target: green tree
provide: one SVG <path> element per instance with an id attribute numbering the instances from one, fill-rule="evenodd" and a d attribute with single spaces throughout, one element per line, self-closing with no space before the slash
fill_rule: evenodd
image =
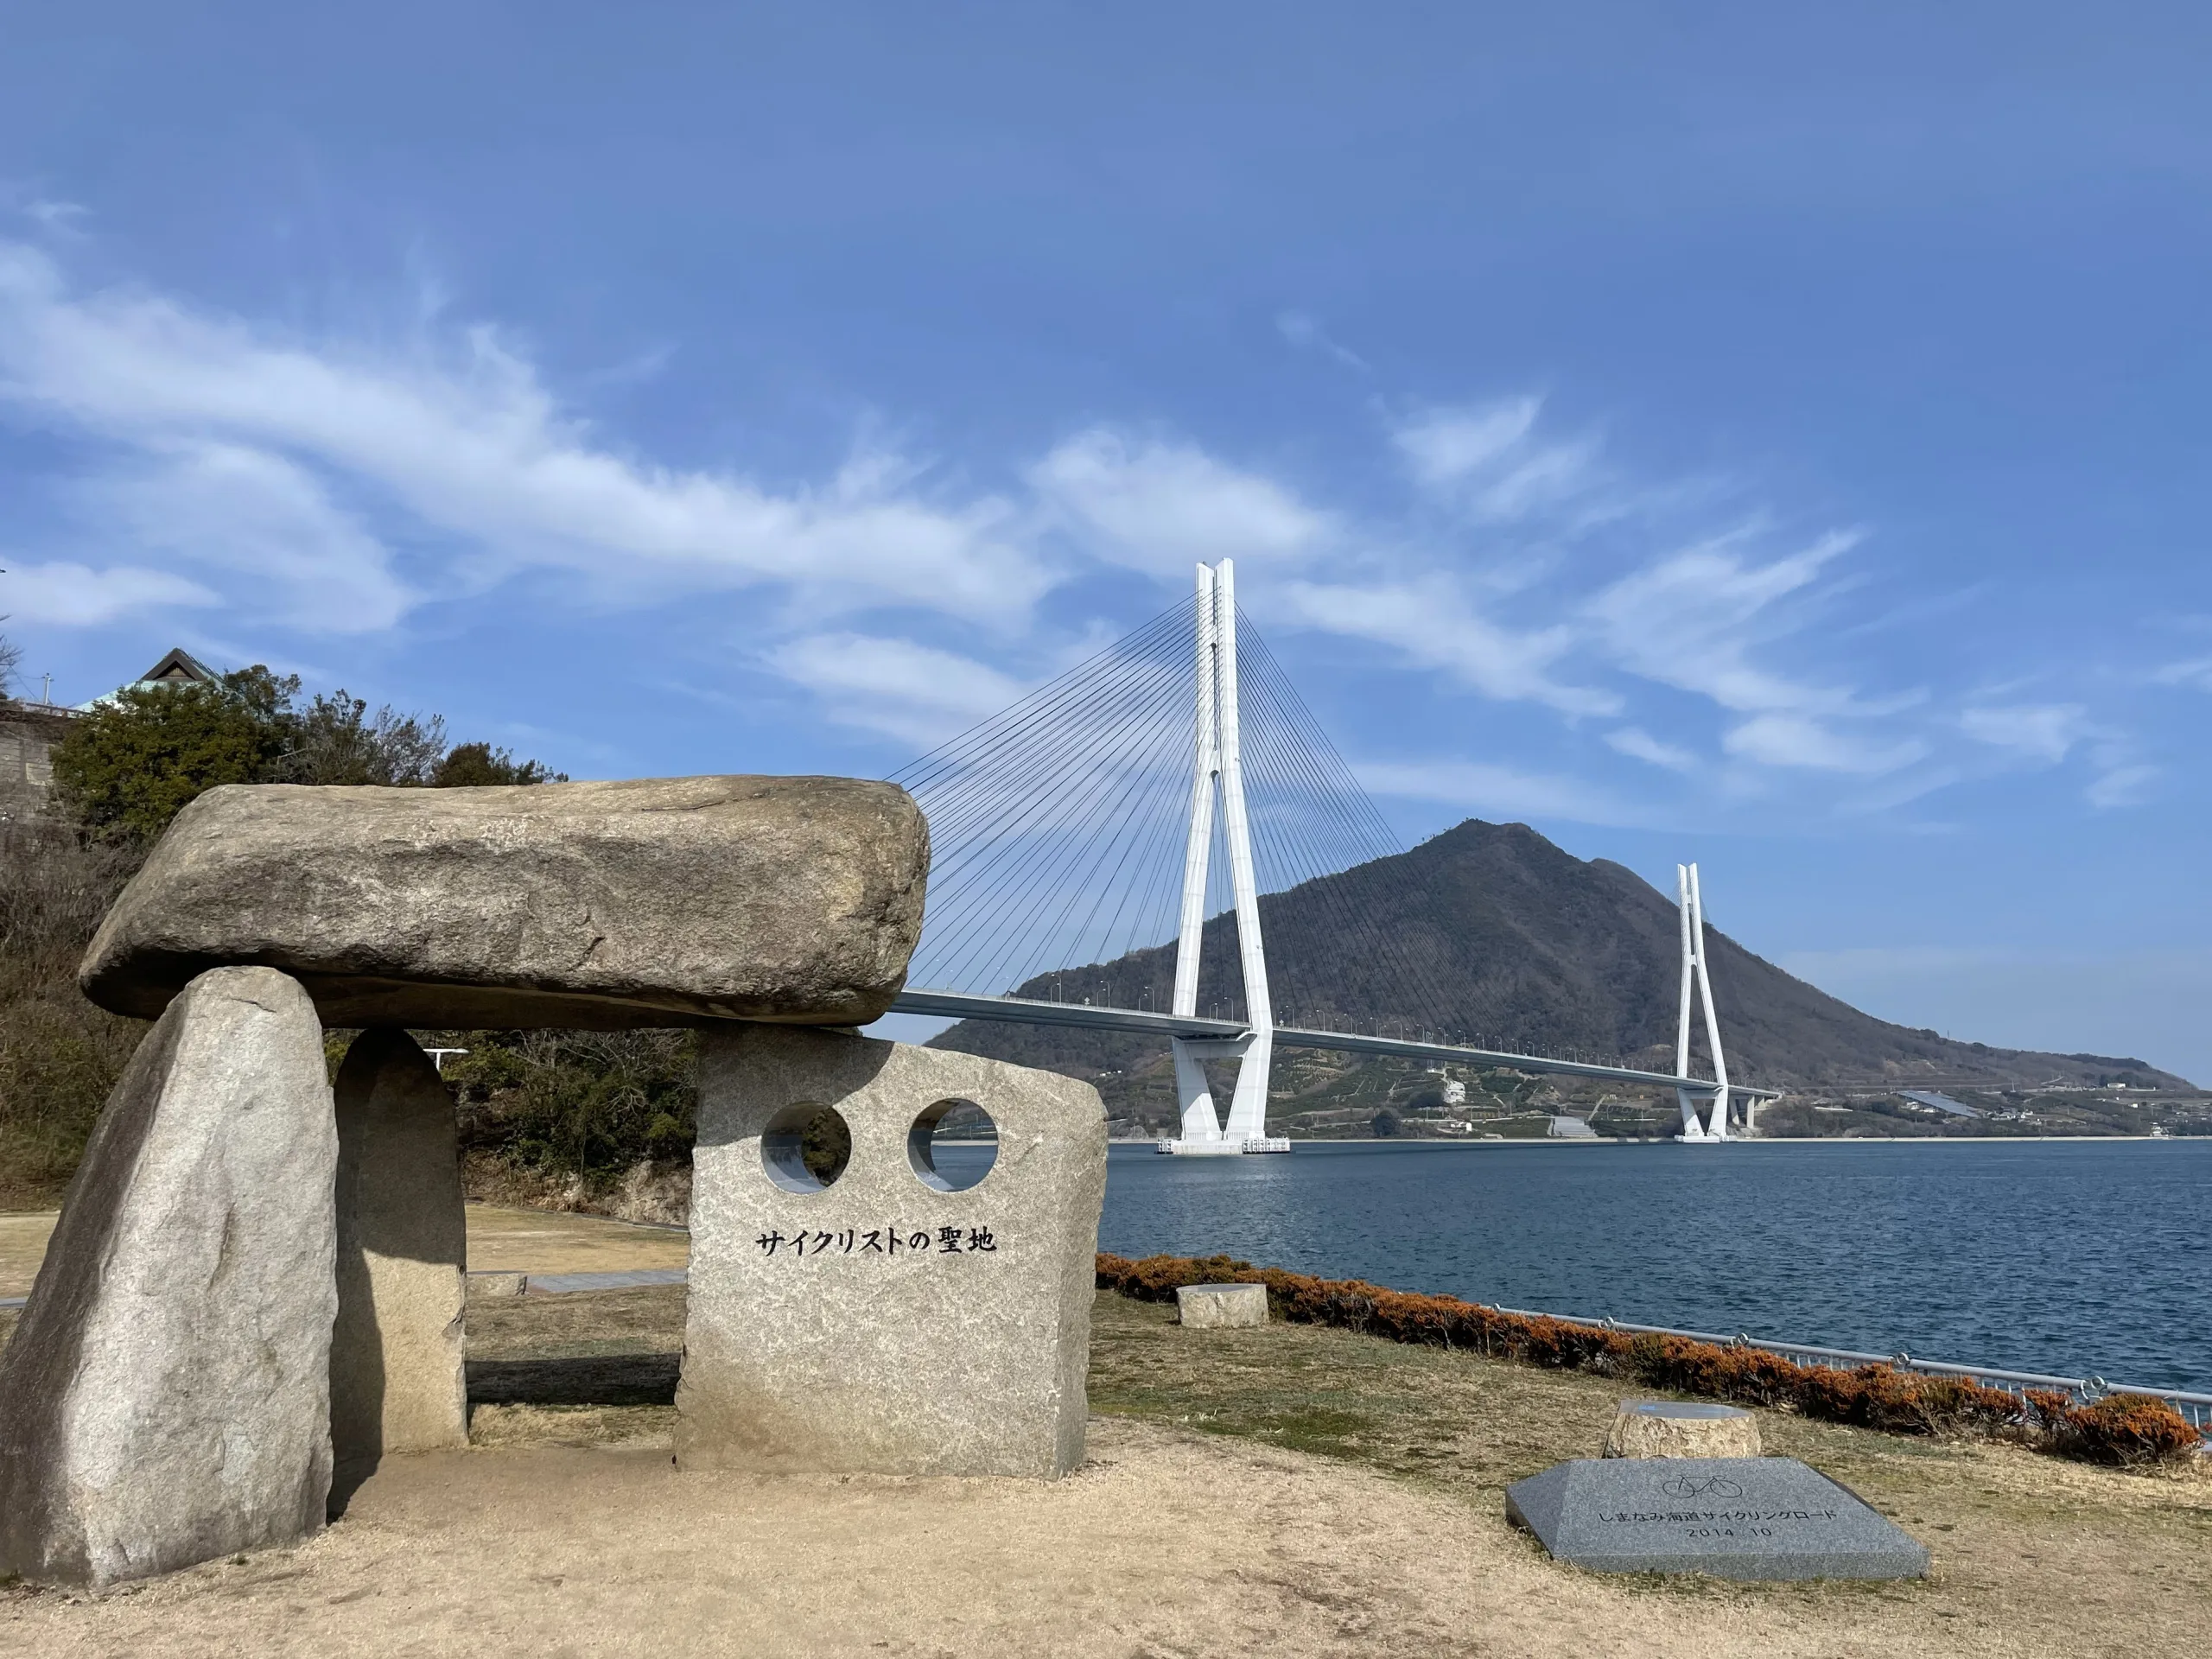
<path id="1" fill-rule="evenodd" d="M 204 791 L 222 785 L 262 781 L 285 750 L 290 695 L 297 690 L 297 678 L 278 679 L 263 667 L 226 677 L 222 686 L 191 685 L 126 688 L 104 701 L 76 723 L 53 752 L 54 780 L 59 796 L 84 831 L 100 842 L 147 845 L 160 836 L 178 812 Z"/>
<path id="2" fill-rule="evenodd" d="M 466 1149 L 495 1150 L 517 1166 L 564 1176 L 609 1179 L 642 1161 L 672 1161 L 688 1155 L 696 1131 L 696 1040 L 690 1031 L 438 1033 L 437 1036 L 470 1049 L 445 1066 L 444 1077 L 461 1094 L 462 1140 Z"/>
<path id="3" fill-rule="evenodd" d="M 84 831 L 99 842 L 145 847 L 156 839 L 182 808 L 207 789 L 233 782 L 403 786 L 533 784 L 565 779 L 535 760 L 516 760 L 509 751 L 476 741 L 448 749 L 442 717 L 401 714 L 386 704 L 370 715 L 365 702 L 340 690 L 297 706 L 300 680 L 258 665 L 224 676 L 220 684 L 132 687 L 113 694 L 73 728 L 54 753 L 54 780 L 61 800 Z"/>
<path id="4" fill-rule="evenodd" d="M 316 695 L 305 709 L 289 715 L 285 721 L 286 748 L 276 769 L 283 780 L 317 785 L 426 785 L 447 754 L 442 717 L 400 715 L 387 704 L 369 718 L 365 700 L 353 697 L 341 689 L 331 696 Z"/>
<path id="5" fill-rule="evenodd" d="M 428 781 L 437 787 L 534 785 L 551 781 L 566 781 L 566 774 L 551 772 L 536 760 L 517 762 L 506 748 L 495 750 L 482 741 L 455 746 L 437 763 Z"/>

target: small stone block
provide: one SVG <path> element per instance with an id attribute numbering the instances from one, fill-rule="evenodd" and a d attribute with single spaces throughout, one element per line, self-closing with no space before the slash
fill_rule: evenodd
<path id="1" fill-rule="evenodd" d="M 0 1358 L 0 1573 L 102 1586 L 309 1535 L 322 1527 L 331 1478 L 328 1383 L 335 1290 L 334 1185 L 339 1146 L 320 1022 L 306 991 L 287 976 L 266 968 L 220 968 L 192 979 L 142 1040 L 97 1121 L 20 1323 Z"/>
<path id="2" fill-rule="evenodd" d="M 1106 1122 L 1097 1092 L 1080 1081 L 969 1055 L 797 1027 L 760 1025 L 712 1029 L 702 1039 L 685 1348 L 677 1403 L 677 1461 L 683 1469 L 1057 1477 L 1084 1458 L 1090 1317 L 1106 1166 Z M 992 1165 L 979 1183 L 959 1189 L 935 1167 L 931 1130 L 949 1102 L 980 1106 L 997 1128 Z M 825 1185 L 804 1160 L 806 1130 L 826 1107 L 842 1119 L 850 1140 L 845 1166 Z"/>
<path id="3" fill-rule="evenodd" d="M 1700 1459 L 1634 1459 L 1573 1460 L 1508 1486 L 1508 1518 L 1533 1533 L 1555 1559 L 1597 1571 L 1695 1573 L 1743 1581 L 1834 1579 L 1880 1580 L 1921 1576 L 1929 1565 L 1928 1549 L 1843 1486 L 1794 1459 L 1763 1458 Z"/>
<path id="4" fill-rule="evenodd" d="M 1221 1328 L 1260 1326 L 1267 1325 L 1268 1311 L 1267 1288 L 1263 1284 L 1203 1284 L 1178 1287 L 1178 1302 L 1180 1324 L 1191 1328 Z"/>
<path id="5" fill-rule="evenodd" d="M 528 1284 L 527 1275 L 518 1272 L 481 1271 L 467 1273 L 467 1294 L 472 1296 L 489 1299 L 518 1297 L 525 1294 Z"/>
<path id="6" fill-rule="evenodd" d="M 1757 1458 L 1764 1452 L 1757 1418 L 1747 1410 L 1719 1404 L 1644 1400 L 1621 1402 L 1606 1438 L 1602 1454 L 1607 1458 Z"/>

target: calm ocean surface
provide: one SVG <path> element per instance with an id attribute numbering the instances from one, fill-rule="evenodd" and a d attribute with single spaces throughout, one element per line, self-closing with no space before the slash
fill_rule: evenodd
<path id="1" fill-rule="evenodd" d="M 1214 1159 L 1161 1157 L 1147 1146 L 1114 1146 L 1099 1247 L 1125 1255 L 1227 1252 L 1261 1264 L 1522 1308 L 1822 1344 L 2212 1393 L 2212 1140 L 2128 1142 L 1770 1142 L 1707 1147 L 1301 1144 L 1289 1155 Z"/>

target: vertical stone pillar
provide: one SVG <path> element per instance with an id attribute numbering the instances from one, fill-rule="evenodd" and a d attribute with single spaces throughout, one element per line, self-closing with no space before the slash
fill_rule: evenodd
<path id="1" fill-rule="evenodd" d="M 334 1460 L 333 1507 L 340 1506 L 386 1452 L 413 1452 L 467 1445 L 464 1353 L 465 1230 L 454 1108 L 432 1061 L 405 1031 L 387 1027 L 367 1030 L 353 1040 L 337 1076 L 336 1277 L 339 1303 L 330 1351 L 331 1430 Z"/>
<path id="2" fill-rule="evenodd" d="M 807 1028 L 756 1025 L 702 1033 L 685 1352 L 678 1395 L 677 1463 L 685 1468 L 1058 1476 L 1084 1458 L 1089 1331 L 1106 1160 L 1105 1121 L 1096 1091 L 1072 1079 L 974 1057 Z M 995 1158 L 981 1182 L 959 1191 L 932 1163 L 931 1128 L 955 1101 L 979 1106 L 996 1127 Z M 849 1141 L 844 1167 L 826 1181 L 822 1172 Z"/>
<path id="3" fill-rule="evenodd" d="M 333 1186 L 338 1147 L 318 1015 L 304 988 L 276 969 L 232 967 L 205 971 L 185 986 L 141 1043 L 99 1117 L 15 1336 L 0 1357 L 0 1570 L 40 1580 L 105 1585 L 308 1535 L 322 1526 L 330 1477 L 327 1379 L 334 1298 Z"/>

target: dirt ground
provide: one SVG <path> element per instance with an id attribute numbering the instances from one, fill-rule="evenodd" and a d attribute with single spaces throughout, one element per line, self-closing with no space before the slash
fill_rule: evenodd
<path id="1" fill-rule="evenodd" d="M 684 1268 L 689 1261 L 689 1235 L 681 1230 L 635 1225 L 589 1216 L 473 1204 L 467 1205 L 467 1260 L 471 1270 L 559 1274 Z M 27 1296 L 45 1252 L 58 1211 L 0 1213 L 0 1297 Z"/>
<path id="2" fill-rule="evenodd" d="M 27 1296 L 44 1254 L 59 1212 L 0 1212 L 0 1296 Z"/>
<path id="3" fill-rule="evenodd" d="M 1934 1547 L 1935 1573 L 1919 1584 L 1763 1586 L 1595 1575 L 1558 1566 L 1502 1518 L 1502 1485 L 1596 1445 L 1618 1391 L 1604 1382 L 1307 1328 L 1185 1332 L 1166 1309 L 1101 1295 L 1093 1352 L 1091 1461 L 1065 1482 L 845 1478 L 753 1479 L 679 1474 L 667 1452 L 683 1291 L 671 1288 L 471 1302 L 472 1450 L 389 1460 L 322 1537 L 93 1599 L 0 1590 L 0 1650 L 59 1655 L 267 1653 L 384 1654 L 1097 1655 L 1128 1659 L 1222 1655 L 2127 1655 L 2133 1659 L 2204 1652 L 2212 1632 L 2212 1479 L 2120 1475 L 2002 1448 L 1926 1444 L 1765 1415 L 1766 1441 L 1841 1478 Z"/>

